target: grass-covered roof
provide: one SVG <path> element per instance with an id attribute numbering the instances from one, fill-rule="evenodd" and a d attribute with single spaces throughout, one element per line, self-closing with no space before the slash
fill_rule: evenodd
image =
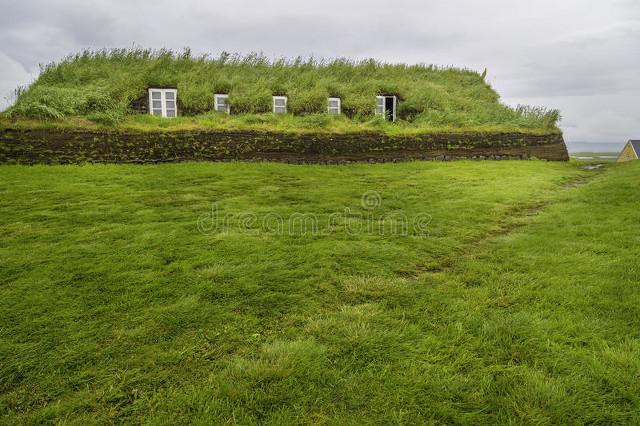
<path id="1" fill-rule="evenodd" d="M 464 69 L 442 68 L 430 65 L 387 64 L 372 60 L 356 61 L 345 60 L 286 59 L 270 60 L 260 54 L 240 55 L 223 54 L 218 57 L 201 56 L 195 57 L 187 50 L 179 54 L 164 50 L 119 49 L 115 50 L 85 51 L 43 67 L 40 77 L 28 87 L 17 91 L 16 104 L 6 112 L 8 117 L 55 121 L 85 120 L 106 124 L 176 127 L 193 125 L 231 127 L 258 126 L 290 128 L 321 127 L 348 130 L 352 128 L 374 128 L 424 130 L 444 130 L 487 129 L 511 131 L 557 131 L 558 111 L 527 107 L 511 108 L 501 103 L 498 95 L 478 72 Z M 180 115 L 184 116 L 167 124 L 154 117 L 134 117 L 130 102 L 145 95 L 148 87 L 177 87 Z M 398 110 L 399 122 L 392 125 L 374 117 L 375 96 L 380 94 L 396 94 L 400 100 Z M 214 112 L 214 93 L 228 93 L 233 114 L 230 118 Z M 274 117 L 271 112 L 272 95 L 288 95 L 288 113 L 286 117 Z M 326 114 L 327 97 L 341 97 L 343 117 L 331 117 Z"/>

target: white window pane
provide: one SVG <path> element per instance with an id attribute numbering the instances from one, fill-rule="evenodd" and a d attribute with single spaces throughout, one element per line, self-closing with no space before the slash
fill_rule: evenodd
<path id="1" fill-rule="evenodd" d="M 161 99 L 161 93 L 157 91 L 152 91 L 151 93 L 152 99 Z"/>
<path id="2" fill-rule="evenodd" d="M 340 113 L 339 108 L 337 108 L 331 107 L 333 108 L 329 108 L 329 113 L 334 114 L 338 114 Z"/>
<path id="3" fill-rule="evenodd" d="M 220 94 L 216 94 L 214 95 L 215 103 L 215 110 L 220 112 L 229 113 L 228 99 L 228 95 Z"/>
<path id="4" fill-rule="evenodd" d="M 278 107 L 285 106 L 286 104 L 284 99 L 280 98 L 276 98 L 275 101 L 275 106 Z"/>
<path id="5" fill-rule="evenodd" d="M 165 94 L 165 98 L 168 100 L 174 100 L 175 98 L 175 93 L 173 92 L 166 92 Z"/>
<path id="6" fill-rule="evenodd" d="M 162 110 L 160 109 L 154 109 L 153 111 L 153 115 L 158 116 L 162 116 Z"/>
<path id="7" fill-rule="evenodd" d="M 171 109 L 175 109 L 175 101 L 171 100 L 167 100 L 166 103 L 166 108 Z"/>
<path id="8" fill-rule="evenodd" d="M 286 107 L 276 106 L 274 112 L 277 113 L 283 114 L 286 113 Z"/>
<path id="9" fill-rule="evenodd" d="M 162 102 L 159 100 L 154 100 L 153 103 L 152 107 L 155 109 L 158 108 L 162 108 Z"/>
<path id="10" fill-rule="evenodd" d="M 166 112 L 166 116 L 170 118 L 176 117 L 176 115 L 175 110 L 167 110 Z"/>

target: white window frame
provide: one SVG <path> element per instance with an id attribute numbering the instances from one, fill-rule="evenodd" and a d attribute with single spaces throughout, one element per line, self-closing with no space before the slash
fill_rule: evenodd
<path id="1" fill-rule="evenodd" d="M 384 116 L 385 114 L 385 96 L 376 96 L 376 102 L 375 115 L 380 115 Z M 381 104 L 382 109 L 379 109 L 379 108 Z M 381 103 L 379 102 L 382 101 Z"/>
<path id="2" fill-rule="evenodd" d="M 227 114 L 230 114 L 230 106 L 228 102 L 229 95 L 227 94 L 214 94 L 214 107 L 215 111 L 219 112 L 223 112 Z M 225 100 L 224 104 L 226 108 L 223 110 L 218 109 L 218 100 L 220 99 L 225 99 Z"/>
<path id="3" fill-rule="evenodd" d="M 392 122 L 395 122 L 397 118 L 397 96 L 393 95 L 389 96 L 380 95 L 376 97 L 376 107 L 375 114 L 385 116 L 386 108 L 386 98 L 393 98 Z M 382 100 L 382 109 L 380 112 L 379 108 L 379 101 Z"/>
<path id="4" fill-rule="evenodd" d="M 286 114 L 287 112 L 287 96 L 273 96 L 273 113 L 278 114 Z M 284 100 L 284 112 L 280 112 L 276 111 L 276 100 Z M 282 106 L 278 106 L 278 108 L 282 108 Z"/>
<path id="5" fill-rule="evenodd" d="M 329 97 L 327 101 L 328 105 L 328 113 L 331 114 L 337 114 L 337 115 L 341 114 L 341 98 L 333 97 Z M 332 107 L 331 104 L 332 101 L 337 101 L 337 107 Z M 334 110 L 337 108 L 337 111 Z"/>
<path id="6" fill-rule="evenodd" d="M 161 118 L 173 118 L 178 116 L 177 99 L 177 89 L 170 89 L 152 88 L 148 88 L 149 104 L 149 112 L 151 115 L 155 115 L 153 110 L 158 109 L 153 107 L 153 93 L 157 92 L 160 93 L 161 111 Z M 167 93 L 173 93 L 174 108 L 167 108 L 167 99 L 166 97 Z M 174 110 L 174 117 L 167 117 L 167 110 Z"/>

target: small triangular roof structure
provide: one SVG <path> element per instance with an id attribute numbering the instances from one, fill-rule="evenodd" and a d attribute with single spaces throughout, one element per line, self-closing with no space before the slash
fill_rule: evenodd
<path id="1" fill-rule="evenodd" d="M 622 162 L 632 160 L 636 160 L 640 159 L 640 140 L 629 140 L 625 145 L 618 157 L 617 161 Z"/>

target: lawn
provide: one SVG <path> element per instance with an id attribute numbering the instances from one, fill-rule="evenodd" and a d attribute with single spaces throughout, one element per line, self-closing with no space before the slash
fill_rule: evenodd
<path id="1" fill-rule="evenodd" d="M 9 423 L 264 423 L 403 423 L 640 423 L 640 236 L 639 163 L 615 165 L 587 172 L 578 162 L 506 161 L 339 165 L 335 166 L 301 166 L 261 163 L 0 167 L 0 422 Z"/>

